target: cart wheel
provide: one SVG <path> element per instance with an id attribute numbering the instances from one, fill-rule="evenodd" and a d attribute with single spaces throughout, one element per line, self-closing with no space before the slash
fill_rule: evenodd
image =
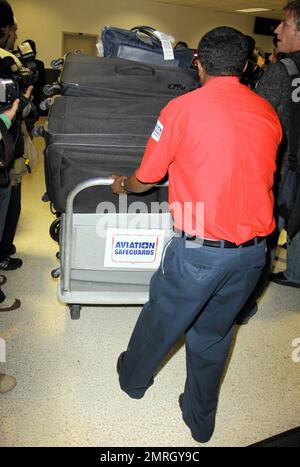
<path id="1" fill-rule="evenodd" d="M 80 319 L 81 305 L 77 304 L 71 304 L 73 305 L 69 305 L 71 319 L 73 320 L 77 320 Z"/>
<path id="2" fill-rule="evenodd" d="M 52 278 L 56 279 L 60 277 L 60 268 L 57 268 L 53 270 L 52 269 L 51 274 Z"/>
<path id="3" fill-rule="evenodd" d="M 56 257 L 59 261 L 60 257 L 60 254 L 59 250 L 56 254 Z"/>
<path id="4" fill-rule="evenodd" d="M 60 218 L 58 218 L 54 220 L 51 225 L 49 231 L 51 238 L 58 243 L 59 243 L 59 239 L 60 223 Z"/>

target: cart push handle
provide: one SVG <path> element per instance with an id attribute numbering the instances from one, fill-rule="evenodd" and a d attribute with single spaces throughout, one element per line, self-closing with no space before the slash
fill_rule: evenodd
<path id="1" fill-rule="evenodd" d="M 69 194 L 67 198 L 66 206 L 65 221 L 63 224 L 65 244 L 64 260 L 63 275 L 63 287 L 64 291 L 70 291 L 71 269 L 72 236 L 73 214 L 73 209 L 74 201 L 77 195 L 83 191 L 89 188 L 97 186 L 108 186 L 112 185 L 114 180 L 111 178 L 92 178 L 78 184 Z M 163 183 L 155 185 L 158 187 L 168 187 L 168 182 Z"/>
<path id="2" fill-rule="evenodd" d="M 109 186 L 113 184 L 114 180 L 111 178 L 102 178 L 98 177 L 100 178 L 95 178 L 89 179 L 77 185 L 69 194 L 67 198 L 66 207 L 66 213 L 71 213 L 73 210 L 74 199 L 78 194 L 86 189 L 97 186 Z M 158 187 L 166 187 L 168 186 L 168 182 L 164 182 L 166 183 L 155 185 Z"/>

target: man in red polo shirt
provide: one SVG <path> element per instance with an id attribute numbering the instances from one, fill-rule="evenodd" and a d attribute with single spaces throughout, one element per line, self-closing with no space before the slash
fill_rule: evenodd
<path id="1" fill-rule="evenodd" d="M 131 337 L 127 350 L 119 356 L 118 369 L 121 388 L 132 398 L 141 398 L 153 381 L 153 376 L 167 353 L 184 332 L 186 337 L 187 375 L 184 392 L 179 399 L 183 417 L 196 441 L 207 442 L 213 434 L 219 387 L 231 342 L 236 317 L 257 283 L 265 262 L 266 243 L 265 238 L 274 230 L 272 185 L 277 151 L 282 135 L 279 119 L 269 103 L 240 83 L 239 79 L 246 64 L 248 44 L 244 35 L 232 28 L 220 27 L 208 32 L 200 42 L 198 51 L 201 88 L 171 101 L 162 111 L 148 144 L 140 168 L 130 177 L 116 176 L 112 187 L 114 193 L 144 192 L 169 173 L 169 200 L 176 233 L 165 249 L 159 269 L 152 277 L 149 302 L 144 306 Z M 197 217 L 197 203 L 204 203 L 204 226 Z"/>

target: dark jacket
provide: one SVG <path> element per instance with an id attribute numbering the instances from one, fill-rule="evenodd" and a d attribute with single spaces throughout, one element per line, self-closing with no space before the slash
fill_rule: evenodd
<path id="1" fill-rule="evenodd" d="M 277 177 L 275 181 L 274 190 L 280 213 L 287 221 L 286 229 L 290 237 L 294 236 L 300 229 L 300 126 L 300 103 L 292 103 L 292 96 L 293 90 L 292 85 L 292 81 L 295 77 L 290 77 L 285 65 L 279 61 L 278 63 L 269 66 L 256 88 L 256 92 L 267 99 L 271 103 L 278 114 L 282 124 L 284 132 L 284 137 L 279 151 Z M 282 184 L 290 164 L 289 157 L 290 151 L 295 161 L 297 177 L 293 171 L 293 183 L 290 178 L 285 178 L 287 183 Z M 300 75 L 300 51 L 286 54 L 286 58 L 291 58 L 297 66 Z M 283 206 L 287 206 L 287 199 L 294 199 L 289 207 L 294 206 L 290 211 L 283 213 Z M 291 131 L 294 137 L 292 145 L 295 147 L 298 140 L 298 150 L 295 149 L 291 151 Z M 291 120 L 291 111 L 295 112 L 295 117 Z M 289 196 L 294 192 L 296 198 Z M 283 192 L 285 194 L 282 198 Z"/>
<path id="2" fill-rule="evenodd" d="M 255 92 L 267 99 L 272 104 L 278 115 L 282 124 L 284 133 L 283 140 L 280 149 L 278 160 L 279 184 L 288 168 L 288 162 L 289 144 L 288 140 L 289 134 L 291 104 L 291 79 L 284 64 L 279 62 L 269 66 L 256 87 Z M 300 73 L 300 50 L 286 55 L 286 57 L 290 57 L 296 64 Z M 300 162 L 300 146 L 299 144 L 298 159 Z"/>

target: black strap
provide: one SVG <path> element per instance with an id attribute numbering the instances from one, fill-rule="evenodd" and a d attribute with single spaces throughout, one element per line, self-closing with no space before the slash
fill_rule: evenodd
<path id="1" fill-rule="evenodd" d="M 9 166 L 14 157 L 14 143 L 10 133 L 9 132 L 5 124 L 0 117 L 0 131 L 1 135 L 0 146 L 0 168 L 5 168 Z"/>
<path id="2" fill-rule="evenodd" d="M 292 97 L 294 91 L 293 82 L 295 77 L 300 75 L 297 65 L 290 57 L 280 60 L 280 61 L 285 67 L 291 79 L 291 88 L 290 111 L 289 134 L 289 164 L 291 168 L 295 168 L 300 165 L 300 161 L 298 155 L 299 148 L 300 130 L 299 124 L 300 118 L 300 103 L 293 101 Z"/>

